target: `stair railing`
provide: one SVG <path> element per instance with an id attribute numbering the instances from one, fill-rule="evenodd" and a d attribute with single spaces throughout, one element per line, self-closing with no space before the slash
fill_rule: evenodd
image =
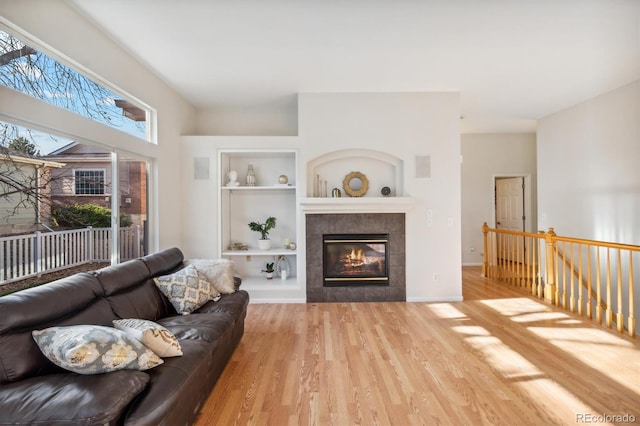
<path id="1" fill-rule="evenodd" d="M 609 328 L 616 324 L 616 329 L 622 333 L 626 331 L 632 338 L 636 333 L 636 323 L 635 319 L 636 303 L 634 284 L 640 282 L 638 267 L 634 272 L 634 265 L 640 264 L 640 246 L 557 236 L 552 227 L 546 232 L 531 233 L 491 228 L 485 223 L 482 228 L 484 240 L 483 276 L 508 282 L 516 286 L 525 288 L 531 295 L 597 322 Z"/>

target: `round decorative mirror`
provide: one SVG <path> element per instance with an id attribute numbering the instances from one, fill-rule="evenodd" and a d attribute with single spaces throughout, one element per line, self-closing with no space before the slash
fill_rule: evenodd
<path id="1" fill-rule="evenodd" d="M 367 177 L 363 174 L 359 172 L 350 172 L 344 179 L 343 183 L 343 187 L 345 191 L 349 196 L 354 197 L 359 197 L 364 195 L 368 191 L 369 183 Z"/>

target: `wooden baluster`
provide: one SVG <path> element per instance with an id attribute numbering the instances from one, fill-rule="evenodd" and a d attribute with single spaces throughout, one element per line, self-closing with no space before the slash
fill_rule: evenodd
<path id="1" fill-rule="evenodd" d="M 515 242 L 515 238 L 517 238 L 513 235 L 510 235 L 510 255 L 511 263 L 510 261 L 511 279 L 511 283 L 512 285 L 516 285 L 516 269 L 517 250 Z"/>
<path id="2" fill-rule="evenodd" d="M 489 254 L 488 249 L 488 230 L 489 228 L 486 222 L 484 222 L 482 227 L 483 237 L 483 254 L 482 277 L 488 277 Z"/>
<path id="3" fill-rule="evenodd" d="M 628 296 L 629 310 L 628 323 L 627 327 L 629 336 L 635 337 L 635 329 L 634 306 L 634 298 L 633 265 L 633 252 L 629 250 L 629 298 Z"/>
<path id="4" fill-rule="evenodd" d="M 512 278 L 512 264 L 513 266 L 512 257 L 512 236 L 508 234 L 505 235 L 506 243 L 505 242 L 506 250 L 505 257 L 506 281 L 513 285 Z"/>
<path id="5" fill-rule="evenodd" d="M 570 278 L 570 289 L 569 308 L 571 312 L 575 312 L 575 308 L 576 308 L 575 304 L 576 300 L 575 297 L 574 274 L 575 269 L 574 268 L 574 243 L 570 243 L 570 272 L 569 270 Z"/>
<path id="6" fill-rule="evenodd" d="M 526 245 L 527 237 L 523 235 L 522 239 L 522 243 L 521 266 L 521 285 L 526 288 L 526 258 L 527 254 Z"/>
<path id="7" fill-rule="evenodd" d="M 531 257 L 531 237 L 526 237 L 524 241 L 524 272 L 522 276 L 524 280 L 524 284 L 528 291 L 529 287 L 529 261 Z"/>
<path id="8" fill-rule="evenodd" d="M 563 256 L 562 277 L 562 306 L 565 310 L 567 307 L 567 287 L 566 270 L 567 272 L 566 259 L 567 253 L 566 246 L 566 242 L 563 242 L 562 245 Z"/>
<path id="9" fill-rule="evenodd" d="M 586 304 L 587 316 L 588 320 L 593 318 L 592 305 L 592 277 L 591 250 L 591 246 L 587 246 L 587 269 L 588 267 L 587 276 L 587 300 Z"/>
<path id="10" fill-rule="evenodd" d="M 502 234 L 502 280 L 507 282 L 508 278 L 508 250 L 507 246 L 508 242 L 508 238 L 506 234 Z"/>
<path id="11" fill-rule="evenodd" d="M 532 238 L 531 241 L 531 286 L 530 291 L 532 295 L 535 294 L 535 290 L 537 282 L 537 275 L 536 271 L 538 270 L 538 250 L 540 246 L 538 238 Z"/>
<path id="12" fill-rule="evenodd" d="M 540 240 L 538 243 L 538 255 L 537 259 L 538 263 L 537 268 L 537 273 L 535 293 L 533 293 L 534 296 L 541 297 L 542 295 L 542 278 L 543 274 L 542 271 L 543 265 L 542 250 L 540 247 L 544 244 L 544 240 Z M 544 234 L 544 232 L 542 231 L 539 233 Z"/>
<path id="13" fill-rule="evenodd" d="M 511 285 L 515 285 L 515 258 L 516 256 L 514 240 L 514 235 L 509 235 L 509 267 L 510 281 Z"/>
<path id="14" fill-rule="evenodd" d="M 618 332 L 623 332 L 624 328 L 624 315 L 622 311 L 622 303 L 623 305 L 622 296 L 622 254 L 620 249 L 618 248 L 617 252 L 618 256 L 617 273 L 617 308 L 616 323 Z"/>
<path id="15" fill-rule="evenodd" d="M 610 250 L 611 249 L 607 248 L 606 281 L 606 317 L 605 321 L 608 328 L 612 328 L 612 321 L 613 313 L 611 303 L 611 280 L 610 257 Z"/>
<path id="16" fill-rule="evenodd" d="M 601 292 L 601 270 L 600 251 L 600 247 L 597 247 L 596 256 L 596 276 L 597 284 L 596 282 L 597 287 L 596 298 L 596 321 L 600 324 L 602 324 L 602 310 L 601 301 L 602 297 Z"/>
<path id="17" fill-rule="evenodd" d="M 490 260 L 491 262 L 491 277 L 493 278 L 497 278 L 498 251 L 497 246 L 497 240 L 498 236 L 494 231 L 492 234 L 491 242 L 490 240 L 491 246 L 491 250 L 492 256 Z"/>
<path id="18" fill-rule="evenodd" d="M 577 246 L 579 251 L 578 254 L 579 259 L 578 264 L 578 284 L 577 282 L 578 288 L 578 315 L 584 315 L 583 308 L 583 290 L 582 269 L 583 265 L 582 256 L 582 252 L 583 248 L 581 243 Z"/>
<path id="19" fill-rule="evenodd" d="M 557 245 L 556 247 L 556 255 L 557 253 L 555 265 L 556 263 L 556 270 L 552 272 L 555 274 L 556 292 L 554 296 L 554 302 L 556 305 L 560 303 L 560 288 L 559 284 L 560 274 L 560 270 L 558 269 L 560 266 L 561 262 L 558 261 L 560 257 L 560 250 L 559 252 Z M 564 266 L 564 264 L 561 265 Z"/>

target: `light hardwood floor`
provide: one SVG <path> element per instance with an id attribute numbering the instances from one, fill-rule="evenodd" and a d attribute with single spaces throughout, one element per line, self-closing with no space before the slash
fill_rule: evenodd
<path id="1" fill-rule="evenodd" d="M 247 315 L 245 335 L 197 419 L 197 425 L 420 425 L 511 425 L 624 424 L 624 418 L 607 417 L 604 424 L 600 416 L 623 416 L 640 423 L 640 345 L 638 341 L 601 328 L 588 321 L 545 304 L 508 285 L 481 278 L 479 267 L 463 268 L 463 303 L 341 303 L 319 304 L 250 304 Z"/>

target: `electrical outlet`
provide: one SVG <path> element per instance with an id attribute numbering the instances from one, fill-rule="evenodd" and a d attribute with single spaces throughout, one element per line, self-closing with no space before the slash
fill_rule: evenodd
<path id="1" fill-rule="evenodd" d="M 439 275 L 437 274 L 433 274 L 433 281 L 438 281 L 439 279 Z"/>

